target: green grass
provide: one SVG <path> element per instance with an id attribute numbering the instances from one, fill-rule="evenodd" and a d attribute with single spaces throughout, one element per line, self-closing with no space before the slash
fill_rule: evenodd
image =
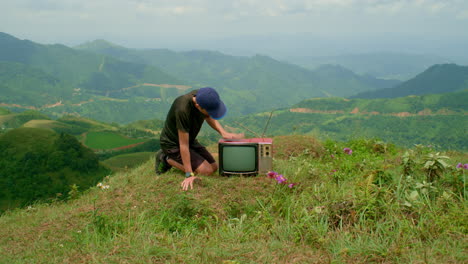
<path id="1" fill-rule="evenodd" d="M 77 199 L 49 204 L 37 204 L 25 209 L 17 209 L 0 216 L 0 263 L 467 263 L 468 215 L 466 197 L 466 170 L 454 168 L 457 163 L 467 163 L 467 153 L 453 152 L 442 153 L 450 157 L 434 182 L 427 184 L 428 171 L 424 169 L 425 158 L 436 150 L 421 146 L 412 149 L 408 159 L 404 159 L 406 150 L 401 150 L 381 142 L 370 140 L 359 140 L 342 143 L 328 141 L 320 144 L 314 140 L 302 147 L 296 143 L 289 144 L 283 139 L 284 144 L 276 146 L 276 153 L 290 153 L 274 160 L 274 170 L 284 175 L 289 182 L 298 184 L 291 188 L 263 175 L 255 177 L 221 177 L 216 175 L 202 178 L 202 182 L 186 193 L 179 188 L 184 177 L 181 172 L 172 170 L 160 177 L 153 173 L 154 158 L 132 170 L 117 173 L 103 181 L 110 189 L 93 188 L 81 192 Z M 354 150 L 350 156 L 342 152 L 345 146 Z"/>
<path id="2" fill-rule="evenodd" d="M 153 152 L 138 152 L 136 153 L 124 154 L 112 157 L 103 161 L 103 163 L 114 171 L 122 170 L 127 169 L 133 168 L 149 160 L 154 154 Z"/>
<path id="3" fill-rule="evenodd" d="M 111 132 L 100 131 L 100 132 L 88 132 L 85 141 L 85 145 L 93 149 L 112 149 L 130 145 L 144 142 L 148 139 L 138 139 L 128 138 L 122 135 Z"/>

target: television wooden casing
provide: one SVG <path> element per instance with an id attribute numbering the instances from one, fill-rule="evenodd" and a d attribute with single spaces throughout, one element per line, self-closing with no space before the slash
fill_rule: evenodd
<path id="1" fill-rule="evenodd" d="M 272 170 L 273 153 L 273 142 L 272 138 L 252 138 L 248 139 L 220 139 L 218 143 L 219 155 L 219 159 L 220 163 L 219 170 L 220 175 L 228 176 L 235 175 L 247 175 L 251 176 L 260 174 L 267 173 Z M 224 171 L 222 167 L 221 145 L 242 145 L 245 144 L 247 145 L 252 144 L 257 144 L 258 146 L 256 156 L 257 154 L 257 171 L 253 172 L 248 172 L 244 173 Z"/>

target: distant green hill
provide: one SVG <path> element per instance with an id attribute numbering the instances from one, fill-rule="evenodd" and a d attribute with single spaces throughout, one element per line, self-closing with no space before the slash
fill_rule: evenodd
<path id="1" fill-rule="evenodd" d="M 338 98 L 316 98 L 304 100 L 291 108 L 305 108 L 317 110 L 327 110 L 342 111 L 347 114 L 354 110 L 361 113 L 365 113 L 376 112 L 385 114 L 406 112 L 414 114 L 428 110 L 429 114 L 441 111 L 461 114 L 468 112 L 468 106 L 466 103 L 468 99 L 468 89 L 461 91 L 448 93 L 432 94 L 417 96 L 413 95 L 409 96 L 394 98 L 361 99 L 359 98 L 350 99 Z"/>
<path id="2" fill-rule="evenodd" d="M 164 72 L 155 66 L 122 61 L 109 56 L 82 51 L 61 45 L 42 45 L 26 40 L 21 40 L 4 33 L 0 33 L 0 102 L 1 106 L 13 109 L 34 109 L 42 111 L 54 116 L 60 116 L 67 113 L 76 113 L 80 115 L 102 120 L 126 123 L 137 120 L 164 116 L 174 98 L 191 88 L 187 83 Z M 134 113 L 149 113 L 138 118 Z M 135 110 L 132 115 L 128 109 Z"/>
<path id="3" fill-rule="evenodd" d="M 436 65 L 432 66 L 414 78 L 400 84 L 392 88 L 384 89 L 374 91 L 364 92 L 353 96 L 350 98 L 390 98 L 401 97 L 411 95 L 415 95 L 434 94 L 452 92 L 468 89 L 468 66 L 461 66 L 454 64 L 443 64 L 441 65 Z"/>
<path id="4" fill-rule="evenodd" d="M 65 134 L 58 134 L 47 129 L 35 128 L 19 128 L 11 130 L 0 136 L 0 174 L 0 212 L 7 209 L 26 205 L 40 199 L 48 199 L 55 198 L 60 193 L 61 198 L 66 198 L 72 184 L 84 189 L 96 184 L 101 179 L 110 172 L 100 165 L 97 156 L 90 150 L 82 146 L 75 137 Z"/>
<path id="5" fill-rule="evenodd" d="M 158 49 L 144 50 L 128 49 L 102 40 L 81 44 L 77 49 L 90 51 L 115 57 L 124 60 L 137 63 L 143 63 L 159 67 L 171 74 L 187 80 L 195 86 L 212 86 L 220 90 L 228 105 L 231 114 L 245 114 L 267 109 L 273 106 L 278 107 L 290 105 L 298 102 L 304 98 L 315 97 L 340 96 L 348 96 L 364 91 L 373 90 L 394 85 L 393 81 L 380 80 L 370 77 L 359 76 L 345 69 L 335 66 L 325 66 L 317 71 L 313 71 L 291 64 L 279 61 L 266 56 L 258 55 L 251 57 L 239 57 L 226 55 L 218 52 L 208 51 L 200 51 L 176 52 L 165 49 Z"/>
<path id="6" fill-rule="evenodd" d="M 0 61 L 0 89 L 1 93 L 0 98 L 0 102 L 17 104 L 27 106 L 39 107 L 43 105 L 54 103 L 61 100 L 63 98 L 71 98 L 73 91 L 72 87 L 68 84 L 63 83 L 62 81 L 52 75 L 47 73 L 40 69 L 29 66 L 21 63 Z"/>
<path id="7" fill-rule="evenodd" d="M 20 40 L 4 33 L 0 33 L 0 60 L 4 61 L 20 63 L 28 66 L 37 68 L 63 81 L 73 85 L 76 88 L 81 88 L 92 93 L 104 94 L 108 91 L 117 90 L 143 83 L 163 83 L 182 84 L 179 80 L 163 72 L 158 68 L 145 65 L 121 61 L 115 59 L 111 57 L 99 55 L 70 48 L 63 45 L 43 45 L 25 40 Z"/>
<path id="8" fill-rule="evenodd" d="M 334 98 L 317 98 L 305 100 L 289 108 L 285 108 L 274 111 L 269 126 L 267 135 L 304 134 L 312 134 L 322 139 L 329 138 L 337 140 L 347 140 L 358 137 L 376 138 L 403 146 L 410 147 L 415 144 L 428 144 L 435 145 L 443 149 L 468 150 L 468 135 L 466 129 L 468 122 L 466 99 L 468 95 L 468 91 L 462 91 L 453 93 L 419 96 L 413 96 L 390 99 L 356 99 Z M 233 119 L 228 119 L 222 122 L 232 125 L 240 124 L 250 130 L 261 134 L 268 119 L 270 113 L 261 113 Z M 247 130 L 240 127 L 249 136 L 257 136 Z"/>
<path id="9" fill-rule="evenodd" d="M 48 120 L 52 119 L 48 116 L 44 114 L 37 111 L 32 110 L 28 110 L 20 113 L 11 113 L 3 115 L 0 116 L 0 126 L 2 126 L 5 128 L 17 128 L 28 122 L 32 120 Z"/>

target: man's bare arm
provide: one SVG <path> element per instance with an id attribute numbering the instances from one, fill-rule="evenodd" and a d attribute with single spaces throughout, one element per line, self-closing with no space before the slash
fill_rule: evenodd
<path id="1" fill-rule="evenodd" d="M 244 133 L 240 134 L 230 133 L 224 130 L 224 129 L 220 123 L 216 120 L 210 117 L 205 118 L 206 122 L 224 138 L 229 139 L 240 139 L 244 137 Z"/>
<path id="2" fill-rule="evenodd" d="M 181 130 L 178 130 L 180 152 L 185 173 L 186 172 L 192 172 L 191 161 L 190 153 L 189 148 L 189 133 Z"/>

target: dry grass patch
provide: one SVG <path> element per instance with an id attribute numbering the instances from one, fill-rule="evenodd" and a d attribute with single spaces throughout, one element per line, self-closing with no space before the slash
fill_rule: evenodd
<path id="1" fill-rule="evenodd" d="M 287 159 L 292 156 L 297 156 L 305 153 L 306 152 L 314 157 L 321 157 L 325 153 L 325 149 L 323 146 L 315 137 L 303 135 L 295 135 L 291 136 L 278 136 L 273 139 L 273 153 L 275 158 L 280 159 Z"/>

